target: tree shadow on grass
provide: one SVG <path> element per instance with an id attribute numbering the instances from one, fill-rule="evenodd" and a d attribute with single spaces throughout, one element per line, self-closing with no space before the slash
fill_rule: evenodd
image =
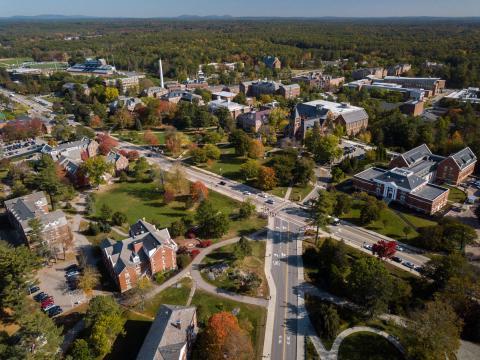
<path id="1" fill-rule="evenodd" d="M 125 191 L 126 194 L 130 196 L 134 197 L 140 200 L 147 201 L 158 200 L 162 198 L 162 194 L 154 189 L 154 188 L 149 187 L 147 188 L 143 188 L 129 189 Z"/>
<path id="2" fill-rule="evenodd" d="M 107 360 L 122 359 L 126 360 L 135 359 L 152 324 L 150 321 L 134 320 L 127 320 L 124 327 L 125 331 L 125 335 L 119 335 L 116 339 L 112 347 L 112 351 L 103 359 Z"/>

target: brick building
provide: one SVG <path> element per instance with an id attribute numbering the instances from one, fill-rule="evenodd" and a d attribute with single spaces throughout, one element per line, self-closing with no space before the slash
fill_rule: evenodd
<path id="1" fill-rule="evenodd" d="M 281 69 L 282 65 L 281 61 L 277 58 L 279 57 L 271 56 L 266 56 L 263 60 L 263 61 L 266 66 L 267 67 L 273 70 L 274 69 Z"/>
<path id="2" fill-rule="evenodd" d="M 42 233 L 43 241 L 49 245 L 54 249 L 61 250 L 64 246 L 72 241 L 73 236 L 64 213 L 60 210 L 50 212 L 47 199 L 43 192 L 35 192 L 28 195 L 5 201 L 5 206 L 10 222 L 22 235 L 28 246 L 32 246 L 29 242 L 29 234 L 31 230 L 29 223 L 32 219 L 38 219 L 42 226 Z"/>
<path id="3" fill-rule="evenodd" d="M 177 244 L 171 239 L 168 229 L 159 230 L 153 225 L 143 220 L 140 220 L 131 226 L 129 233 L 130 237 L 122 241 L 116 241 L 111 239 L 107 239 L 102 242 L 101 247 L 102 255 L 107 269 L 119 288 L 120 292 L 124 292 L 134 287 L 139 279 L 144 276 L 152 276 L 159 272 L 177 269 L 176 258 Z"/>
<path id="4" fill-rule="evenodd" d="M 314 124 L 318 123 L 321 130 L 325 132 L 331 124 L 344 126 L 345 130 L 348 135 L 355 135 L 368 127 L 368 115 L 364 109 L 344 103 L 338 103 L 321 100 L 316 100 L 310 102 L 297 104 L 293 113 L 290 124 L 290 136 L 300 139 L 304 139 L 306 134 L 307 130 L 313 128 Z"/>
<path id="5" fill-rule="evenodd" d="M 322 89 L 326 91 L 332 91 L 342 86 L 345 81 L 345 77 L 338 77 L 331 75 L 323 74 L 319 72 L 311 72 L 299 75 L 292 77 L 292 81 L 296 83 L 301 83 L 311 87 L 316 87 Z"/>
<path id="6" fill-rule="evenodd" d="M 368 192 L 391 201 L 396 201 L 422 212 L 429 214 L 435 213 L 442 209 L 447 203 L 449 190 L 434 183 L 446 183 L 457 185 L 464 181 L 474 170 L 477 158 L 468 147 L 447 157 L 436 155 L 431 152 L 427 145 L 423 144 L 395 157 L 389 164 L 390 170 L 386 170 L 375 168 L 370 168 L 354 176 L 353 182 L 356 189 Z"/>
<path id="7" fill-rule="evenodd" d="M 257 133 L 263 125 L 267 125 L 268 123 L 269 116 L 272 110 L 270 109 L 267 109 L 259 111 L 253 111 L 248 113 L 242 114 L 237 118 L 237 123 L 239 127 L 246 131 L 251 132 Z"/>

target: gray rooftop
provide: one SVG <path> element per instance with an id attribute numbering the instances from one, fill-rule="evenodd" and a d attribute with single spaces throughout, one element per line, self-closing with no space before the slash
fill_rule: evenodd
<path id="1" fill-rule="evenodd" d="M 426 180 L 414 174 L 410 171 L 405 169 L 395 168 L 384 173 L 376 178 L 375 181 L 385 183 L 394 183 L 399 187 L 409 190 L 413 190 L 426 183 Z"/>
<path id="2" fill-rule="evenodd" d="M 406 152 L 400 155 L 407 161 L 409 167 L 426 156 L 432 155 L 431 151 L 426 144 L 423 144 Z"/>
<path id="3" fill-rule="evenodd" d="M 433 200 L 448 191 L 448 189 L 432 184 L 426 184 L 426 185 L 417 190 L 412 192 L 411 195 L 430 200 Z"/>
<path id="4" fill-rule="evenodd" d="M 356 178 L 359 178 L 364 180 L 371 181 L 379 176 L 383 175 L 383 174 L 387 171 L 379 168 L 371 167 L 355 175 Z"/>
<path id="5" fill-rule="evenodd" d="M 460 168 L 461 169 L 463 169 L 468 166 L 475 162 L 476 162 L 477 159 L 475 155 L 472 150 L 468 147 L 467 147 L 452 155 L 451 156 Z"/>
<path id="6" fill-rule="evenodd" d="M 162 305 L 159 310 L 155 319 L 151 326 L 149 331 L 137 356 L 137 360 L 177 360 L 181 358 L 181 350 L 186 346 L 189 332 L 191 333 L 195 331 L 195 321 L 196 307 L 189 307 L 170 305 Z"/>
<path id="7" fill-rule="evenodd" d="M 130 237 L 121 241 L 114 241 L 109 239 L 101 243 L 102 249 L 110 259 L 113 269 L 116 274 L 120 274 L 125 268 L 133 266 L 148 259 L 161 247 L 169 247 L 176 251 L 177 245 L 171 238 L 168 229 L 159 230 L 153 225 L 141 220 L 131 226 L 130 233 Z M 133 246 L 139 242 L 142 248 L 136 253 Z"/>

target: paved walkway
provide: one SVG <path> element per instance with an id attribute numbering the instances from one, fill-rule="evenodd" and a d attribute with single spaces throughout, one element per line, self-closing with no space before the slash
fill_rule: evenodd
<path id="1" fill-rule="evenodd" d="M 292 193 L 292 188 L 290 185 L 287 189 L 287 190 L 284 197 L 285 200 L 289 200 L 290 199 L 291 191 Z"/>
<path id="2" fill-rule="evenodd" d="M 186 306 L 190 306 L 192 300 L 196 290 L 197 285 L 195 281 L 192 281 L 192 287 L 190 291 L 189 297 L 187 301 Z"/>
<path id="3" fill-rule="evenodd" d="M 404 353 L 404 349 L 397 339 L 390 335 L 384 331 L 369 327 L 363 326 L 357 326 L 345 330 L 337 336 L 335 340 L 329 353 L 325 359 L 328 360 L 337 360 L 338 356 L 338 352 L 341 344 L 346 337 L 355 333 L 362 332 L 368 332 L 376 334 L 385 338 L 402 353 Z"/>

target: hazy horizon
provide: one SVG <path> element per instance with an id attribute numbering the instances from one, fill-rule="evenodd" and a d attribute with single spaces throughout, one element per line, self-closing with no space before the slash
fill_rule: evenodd
<path id="1" fill-rule="evenodd" d="M 62 0 L 25 0 L 14 2 L 8 2 L 2 5 L 1 17 L 53 15 L 107 17 L 146 18 L 162 18 L 176 17 L 184 15 L 195 16 L 267 17 L 329 17 L 352 18 L 399 17 L 476 17 L 480 16 L 480 0 L 459 0 L 455 2 L 444 0 L 404 0 L 400 9 L 397 1 L 389 0 L 380 1 L 376 0 L 341 0 L 335 3 L 328 0 L 242 0 L 185 0 L 181 2 L 174 2 L 163 0 L 138 0 L 133 3 L 127 0 L 84 0 L 80 2 L 67 3 Z"/>

